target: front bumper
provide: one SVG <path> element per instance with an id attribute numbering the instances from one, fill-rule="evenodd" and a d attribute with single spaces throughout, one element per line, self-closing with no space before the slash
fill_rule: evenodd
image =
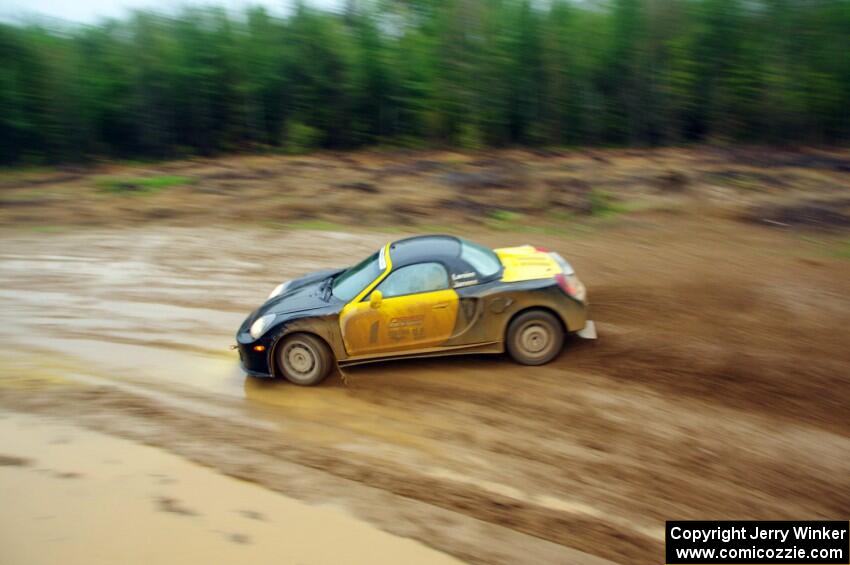
<path id="1" fill-rule="evenodd" d="M 238 352 L 242 369 L 248 375 L 253 377 L 270 378 L 274 376 L 271 367 L 271 354 L 273 343 L 271 337 L 267 334 L 265 334 L 255 341 L 249 333 L 240 331 L 237 335 L 237 341 L 236 348 Z M 263 346 L 263 351 L 256 351 L 255 346 Z"/>
<path id="2" fill-rule="evenodd" d="M 262 372 L 258 372 L 247 369 L 243 364 L 242 369 L 247 376 L 255 378 L 260 378 L 271 379 L 275 377 L 270 374 Z"/>

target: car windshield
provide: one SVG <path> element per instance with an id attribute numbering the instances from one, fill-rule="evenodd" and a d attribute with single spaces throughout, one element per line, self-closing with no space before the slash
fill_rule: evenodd
<path id="1" fill-rule="evenodd" d="M 495 274 L 500 271 L 502 265 L 497 255 L 490 249 L 472 242 L 462 239 L 461 258 L 474 268 L 481 277 L 488 277 Z"/>
<path id="2" fill-rule="evenodd" d="M 332 293 L 334 297 L 347 302 L 351 300 L 380 274 L 381 270 L 379 264 L 379 251 L 371 255 L 355 266 L 351 267 L 335 278 L 332 288 Z"/>

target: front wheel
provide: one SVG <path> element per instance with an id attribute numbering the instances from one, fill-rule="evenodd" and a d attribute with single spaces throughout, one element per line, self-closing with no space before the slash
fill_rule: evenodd
<path id="1" fill-rule="evenodd" d="M 284 337 L 282 342 L 277 349 L 277 358 L 278 364 L 285 378 L 295 384 L 303 386 L 311 386 L 320 383 L 327 375 L 331 368 L 333 360 L 332 354 L 327 345 L 321 340 L 309 334 L 296 334 Z"/>
<path id="2" fill-rule="evenodd" d="M 511 321 L 507 332 L 506 347 L 510 355 L 516 362 L 526 365 L 541 365 L 547 363 L 556 357 L 563 348 L 564 338 L 564 332 L 558 319 L 550 313 L 540 310 L 533 310 L 521 314 Z"/>

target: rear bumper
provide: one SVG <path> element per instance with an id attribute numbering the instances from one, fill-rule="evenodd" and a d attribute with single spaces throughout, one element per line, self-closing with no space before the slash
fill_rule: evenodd
<path id="1" fill-rule="evenodd" d="M 595 324 L 593 320 L 586 320 L 585 325 L 583 329 L 575 332 L 577 336 L 583 339 L 597 339 L 597 333 Z"/>

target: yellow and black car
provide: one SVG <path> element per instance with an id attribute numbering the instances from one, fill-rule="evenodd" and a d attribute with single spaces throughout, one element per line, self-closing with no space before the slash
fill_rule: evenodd
<path id="1" fill-rule="evenodd" d="M 464 239 L 440 234 L 408 238 L 390 243 L 351 268 L 318 272 L 278 285 L 263 305 L 245 320 L 236 335 L 242 366 L 249 375 L 261 377 L 282 376 L 299 385 L 315 385 L 325 378 L 335 362 L 340 366 L 390 359 L 472 353 L 500 353 L 506 350 L 519 364 L 538 365 L 549 362 L 560 353 L 567 332 L 590 338 L 595 337 L 594 323 L 588 319 L 587 291 L 569 264 L 560 255 L 527 245 L 493 250 Z"/>

